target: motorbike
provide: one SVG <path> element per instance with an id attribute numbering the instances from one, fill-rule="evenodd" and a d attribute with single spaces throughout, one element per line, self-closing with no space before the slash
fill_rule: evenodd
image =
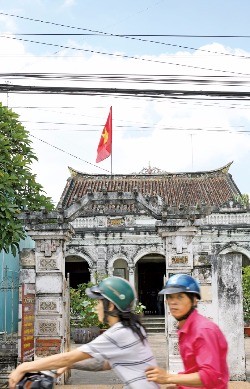
<path id="1" fill-rule="evenodd" d="M 43 371 L 35 373 L 26 373 L 25 375 L 20 382 L 16 385 L 16 389 L 53 389 L 56 381 L 57 375 L 56 371 L 55 370 L 51 370 L 49 371 Z"/>

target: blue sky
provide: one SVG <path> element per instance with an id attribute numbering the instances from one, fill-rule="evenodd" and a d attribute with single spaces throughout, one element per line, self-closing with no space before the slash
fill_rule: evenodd
<path id="1" fill-rule="evenodd" d="M 20 0 L 0 1 L 0 63 L 1 83 L 42 86 L 67 86 L 181 90 L 190 91 L 210 91 L 249 92 L 250 37 L 238 37 L 250 34 L 249 27 L 250 4 L 248 0 L 238 2 L 229 0 L 213 1 L 160 0 L 118 1 L 86 0 Z M 86 96 L 1 93 L 0 100 L 20 115 L 20 119 L 31 134 L 34 149 L 40 161 L 33 166 L 39 181 L 56 203 L 69 175 L 68 166 L 87 173 L 103 173 L 110 169 L 110 158 L 96 166 L 95 162 L 97 145 L 111 105 L 113 109 L 113 173 L 136 173 L 149 164 L 168 172 L 214 170 L 234 160 L 230 172 L 242 193 L 250 193 L 250 181 L 248 171 L 250 163 L 250 103 L 246 100 L 212 99 L 199 96 L 191 99 L 155 98 L 103 95 Z M 19 73 L 57 73 L 85 75 L 96 74 L 124 75 L 125 82 L 97 79 L 71 80 L 63 78 L 58 80 L 25 79 L 21 77 L 14 79 L 6 76 L 8 72 Z M 99 35 L 55 35 L 17 35 L 22 34 L 55 34 L 92 33 L 97 30 Z M 190 35 L 194 37 L 176 37 L 144 36 L 142 35 Z M 208 84 L 194 82 L 197 77 L 212 81 Z M 132 75 L 143 76 L 147 83 L 133 79 Z M 137 37 L 116 37 L 108 34 L 138 35 Z M 221 35 L 238 36 L 225 38 Z"/>

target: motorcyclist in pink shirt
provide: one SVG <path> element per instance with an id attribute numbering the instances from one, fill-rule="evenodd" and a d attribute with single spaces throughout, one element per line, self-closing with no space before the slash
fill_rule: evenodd
<path id="1" fill-rule="evenodd" d="M 179 348 L 184 367 L 184 371 L 177 374 L 172 374 L 158 367 L 151 367 L 147 369 L 146 373 L 148 381 L 153 381 L 162 384 L 169 384 L 167 388 L 185 389 L 190 388 L 217 389 L 228 389 L 229 374 L 227 362 L 227 353 L 228 347 L 225 337 L 219 328 L 215 323 L 198 313 L 196 309 L 197 305 L 197 301 L 201 298 L 199 283 L 190 275 L 182 274 L 175 274 L 169 278 L 165 286 L 159 293 L 166 295 L 166 300 L 171 314 L 178 322 L 178 330 Z"/>

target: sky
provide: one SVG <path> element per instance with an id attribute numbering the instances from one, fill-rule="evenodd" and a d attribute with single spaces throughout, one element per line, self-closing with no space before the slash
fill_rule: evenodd
<path id="1" fill-rule="evenodd" d="M 249 100 L 250 70 L 250 39 L 249 24 L 250 4 L 249 0 L 234 1 L 230 0 L 211 1 L 189 0 L 128 0 L 124 2 L 109 0 L 19 0 L 0 0 L 0 101 L 19 115 L 19 119 L 29 132 L 33 148 L 39 160 L 31 167 L 47 194 L 57 204 L 70 174 L 68 167 L 89 174 L 124 174 L 137 173 L 150 166 L 169 173 L 217 170 L 232 161 L 230 172 L 241 193 L 250 194 L 250 104 Z M 98 143 L 111 106 L 113 114 L 113 139 L 112 156 L 97 164 L 96 159 Z M 27 87 L 25 93 L 16 92 L 18 86 Z M 5 85 L 13 87 L 11 91 L 6 92 Z M 63 92 L 66 87 L 72 88 L 70 92 Z M 58 93 L 50 93 L 55 86 Z"/>

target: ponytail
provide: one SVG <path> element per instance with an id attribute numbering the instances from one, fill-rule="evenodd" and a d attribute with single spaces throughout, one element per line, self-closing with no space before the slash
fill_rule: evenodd
<path id="1" fill-rule="evenodd" d="M 129 311 L 130 312 L 125 312 L 121 311 L 117 308 L 116 307 L 111 311 L 108 310 L 110 302 L 108 299 L 105 298 L 101 301 L 103 301 L 104 313 L 104 324 L 108 324 L 107 316 L 113 316 L 118 317 L 120 322 L 121 322 L 124 327 L 129 328 L 135 333 L 136 333 L 143 343 L 146 338 L 146 330 L 142 323 L 141 323 L 138 315 L 133 312 Z"/>

